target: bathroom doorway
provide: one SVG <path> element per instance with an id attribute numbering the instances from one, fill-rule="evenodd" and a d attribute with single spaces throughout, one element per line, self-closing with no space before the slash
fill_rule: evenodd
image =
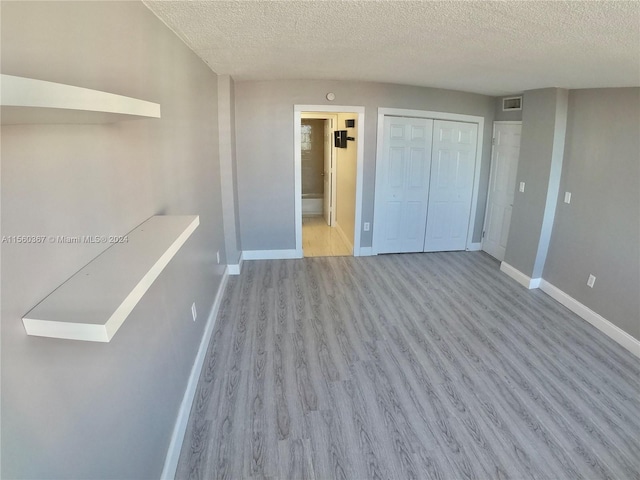
<path id="1" fill-rule="evenodd" d="M 333 142 L 333 133 L 334 127 L 337 123 L 337 115 L 318 114 L 305 112 L 301 116 L 301 165 L 302 211 L 304 217 L 321 216 L 327 226 L 331 226 L 333 222 L 333 207 L 335 203 L 335 170 L 333 166 L 336 154 Z"/>
<path id="2" fill-rule="evenodd" d="M 296 113 L 296 195 L 300 194 L 296 201 L 296 215 L 298 219 L 296 227 L 297 244 L 304 257 L 321 256 L 348 256 L 357 254 L 354 246 L 359 243 L 359 206 L 357 201 L 361 146 L 358 131 L 360 112 L 302 110 Z M 336 131 L 340 138 L 336 140 Z"/>

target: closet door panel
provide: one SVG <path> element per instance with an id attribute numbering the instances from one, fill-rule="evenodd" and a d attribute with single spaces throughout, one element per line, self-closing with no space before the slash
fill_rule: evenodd
<path id="1" fill-rule="evenodd" d="M 423 252 L 464 250 L 469 226 L 473 189 L 473 183 L 477 141 L 477 124 L 436 120 L 433 127 L 432 158 L 432 168 L 428 201 L 426 228 Z"/>

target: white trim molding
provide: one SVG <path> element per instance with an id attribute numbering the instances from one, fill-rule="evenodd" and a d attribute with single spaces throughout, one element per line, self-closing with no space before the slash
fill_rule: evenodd
<path id="1" fill-rule="evenodd" d="M 355 220 L 353 256 L 360 256 L 360 249 L 362 225 L 362 204 L 364 157 L 365 113 L 365 107 L 361 106 L 308 105 L 294 105 L 294 192 L 295 200 L 294 204 L 296 251 L 300 252 L 300 257 L 284 257 L 288 258 L 302 258 L 302 218 L 301 177 L 301 124 L 302 112 L 343 113 L 355 113 L 359 116 L 356 121 L 358 127 L 356 165 Z"/>
<path id="2" fill-rule="evenodd" d="M 503 261 L 500 266 L 500 270 L 528 289 L 533 289 L 538 288 L 542 291 L 608 336 L 636 356 L 640 358 L 640 341 L 632 336 L 609 321 L 552 284 L 541 278 L 532 279 L 505 262 Z"/>
<path id="3" fill-rule="evenodd" d="M 238 275 L 242 272 L 241 271 L 243 260 L 243 252 L 240 252 L 239 258 L 237 264 L 231 264 L 227 265 L 227 267 L 229 275 Z"/>
<path id="4" fill-rule="evenodd" d="M 380 107 L 378 109 L 378 118 L 376 148 L 376 191 L 378 191 L 378 168 L 379 164 L 378 160 L 384 153 L 384 117 L 389 116 L 422 118 L 440 120 L 447 120 L 461 122 L 474 123 L 478 125 L 476 152 L 471 208 L 470 212 L 466 245 L 467 250 L 471 250 L 473 243 L 473 234 L 475 229 L 481 167 L 482 163 L 485 118 L 480 116 L 431 111 Z M 380 223 L 375 221 L 375 192 L 374 194 L 374 214 L 373 251 L 377 254 L 375 226 Z"/>
<path id="5" fill-rule="evenodd" d="M 227 267 L 222 277 L 217 293 L 204 329 L 202 338 L 191 371 L 185 392 L 179 409 L 166 456 L 161 477 L 162 480 L 173 480 L 175 476 L 192 406 L 194 400 L 199 379 L 212 334 L 225 290 L 229 275 Z"/>
<path id="6" fill-rule="evenodd" d="M 541 280 L 540 278 L 533 279 L 526 275 L 507 263 L 503 261 L 500 265 L 500 270 L 507 275 L 523 286 L 528 289 L 535 289 L 539 287 Z"/>
<path id="7" fill-rule="evenodd" d="M 479 243 L 474 243 L 468 244 L 467 251 L 481 251 L 482 249 L 482 242 L 477 242 Z"/>
<path id="8" fill-rule="evenodd" d="M 640 341 L 618 327 L 603 317 L 547 281 L 542 279 L 540 283 L 540 289 L 545 293 L 560 303 L 602 332 L 635 355 L 640 358 Z"/>
<path id="9" fill-rule="evenodd" d="M 246 250 L 242 252 L 242 256 L 243 260 L 264 260 L 287 259 L 303 258 L 302 248 L 298 249 L 270 250 Z"/>
<path id="10" fill-rule="evenodd" d="M 362 257 L 366 256 L 371 256 L 375 255 L 373 252 L 373 248 L 371 247 L 361 247 L 360 250 L 359 255 L 356 256 L 360 256 Z"/>

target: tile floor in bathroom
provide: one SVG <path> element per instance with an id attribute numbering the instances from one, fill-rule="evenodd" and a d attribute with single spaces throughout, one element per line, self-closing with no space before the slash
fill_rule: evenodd
<path id="1" fill-rule="evenodd" d="M 351 247 L 345 241 L 336 228 L 328 226 L 322 216 L 303 216 L 303 234 L 302 232 L 304 257 L 337 256 L 351 256 L 353 252 Z"/>

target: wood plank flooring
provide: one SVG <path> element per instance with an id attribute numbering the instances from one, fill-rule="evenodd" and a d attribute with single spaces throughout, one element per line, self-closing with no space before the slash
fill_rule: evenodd
<path id="1" fill-rule="evenodd" d="M 180 479 L 246 478 L 313 479 L 640 479 L 640 361 L 621 347 L 539 290 L 528 291 L 498 271 L 498 263 L 483 252 L 458 252 L 364 257 L 335 257 L 245 262 L 241 276 L 230 277 L 198 387 L 176 476 Z"/>

